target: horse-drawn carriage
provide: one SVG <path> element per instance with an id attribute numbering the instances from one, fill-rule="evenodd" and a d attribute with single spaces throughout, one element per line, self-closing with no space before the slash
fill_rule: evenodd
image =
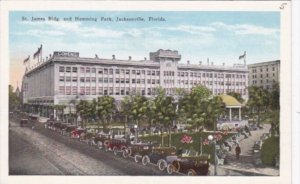
<path id="1" fill-rule="evenodd" d="M 167 168 L 167 172 L 170 174 L 172 174 L 174 172 L 178 172 L 186 174 L 189 176 L 199 175 L 203 176 L 208 175 L 210 162 L 210 156 L 208 155 L 201 155 L 197 156 L 177 156 L 173 161 L 168 164 Z"/>

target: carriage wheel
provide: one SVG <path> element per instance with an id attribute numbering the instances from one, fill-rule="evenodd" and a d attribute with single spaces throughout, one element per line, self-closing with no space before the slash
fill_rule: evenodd
<path id="1" fill-rule="evenodd" d="M 135 155 L 134 160 L 137 164 L 139 162 L 139 158 L 142 156 L 139 155 Z"/>
<path id="2" fill-rule="evenodd" d="M 115 156 L 118 154 L 118 151 L 116 146 L 113 147 L 113 152 Z"/>
<path id="3" fill-rule="evenodd" d="M 127 150 L 125 150 L 127 149 L 123 150 L 122 154 L 123 158 L 128 158 L 129 155 L 128 154 Z"/>
<path id="4" fill-rule="evenodd" d="M 173 164 L 168 164 L 167 169 L 167 173 L 171 175 L 173 173 L 174 169 L 174 168 Z"/>
<path id="5" fill-rule="evenodd" d="M 150 159 L 148 155 L 144 155 L 146 156 L 143 156 L 142 160 L 142 164 L 145 165 L 147 165 L 150 161 Z"/>
<path id="6" fill-rule="evenodd" d="M 195 176 L 196 174 L 196 172 L 192 169 L 190 169 L 187 173 L 188 176 Z"/>
<path id="7" fill-rule="evenodd" d="M 158 161 L 158 167 L 160 171 L 163 171 L 167 166 L 167 162 L 165 160 L 161 159 Z"/>

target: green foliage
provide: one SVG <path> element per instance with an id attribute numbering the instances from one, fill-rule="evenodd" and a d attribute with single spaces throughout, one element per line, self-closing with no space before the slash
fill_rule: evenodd
<path id="1" fill-rule="evenodd" d="M 11 111 L 15 109 L 19 106 L 21 102 L 20 99 L 14 91 L 13 87 L 10 85 L 9 86 L 9 110 Z"/>
<path id="2" fill-rule="evenodd" d="M 113 97 L 109 96 L 102 96 L 97 98 L 96 114 L 99 119 L 102 123 L 105 128 L 112 122 L 112 118 L 116 108 L 115 104 L 115 100 Z"/>
<path id="3" fill-rule="evenodd" d="M 272 166 L 275 166 L 276 161 L 276 157 L 279 157 L 279 137 L 271 137 L 266 140 L 265 141 L 262 146 L 261 155 L 261 159 L 264 164 Z"/>

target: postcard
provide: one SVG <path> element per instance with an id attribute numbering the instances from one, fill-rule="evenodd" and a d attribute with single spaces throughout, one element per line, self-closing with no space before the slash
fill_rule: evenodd
<path id="1" fill-rule="evenodd" d="M 291 107 L 292 76 L 291 41 L 291 1 L 237 1 L 147 1 L 73 2 L 49 1 L 41 2 L 11 2 L 2 2 L 1 13 L 1 103 L 1 182 L 6 183 L 33 183 L 45 178 L 45 183 L 87 182 L 162 183 L 203 182 L 222 183 L 291 183 L 292 166 L 291 149 L 292 128 Z"/>

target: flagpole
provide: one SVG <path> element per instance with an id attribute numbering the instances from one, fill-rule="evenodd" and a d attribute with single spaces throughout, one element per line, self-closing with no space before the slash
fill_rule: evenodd
<path id="1" fill-rule="evenodd" d="M 244 64 L 246 67 L 246 52 L 245 50 L 244 57 Z"/>

